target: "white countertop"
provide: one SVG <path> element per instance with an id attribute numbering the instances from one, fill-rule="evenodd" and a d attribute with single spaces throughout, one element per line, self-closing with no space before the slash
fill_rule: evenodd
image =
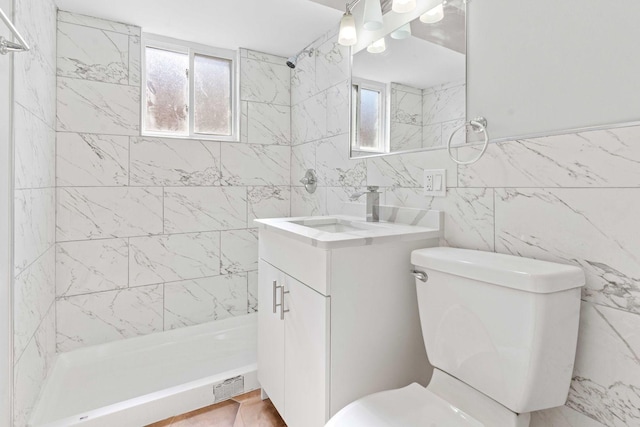
<path id="1" fill-rule="evenodd" d="M 407 241 L 440 238 L 441 234 L 441 229 L 390 222 L 367 222 L 362 218 L 343 215 L 332 215 L 328 216 L 302 217 L 285 218 L 257 219 L 253 221 L 259 228 L 281 234 L 301 242 L 323 249 L 328 249 L 389 243 L 396 241 Z M 330 232 L 316 229 L 300 224 L 300 222 L 311 224 L 321 223 L 331 218 L 336 218 L 355 227 L 367 227 L 359 230 L 340 232 Z"/>

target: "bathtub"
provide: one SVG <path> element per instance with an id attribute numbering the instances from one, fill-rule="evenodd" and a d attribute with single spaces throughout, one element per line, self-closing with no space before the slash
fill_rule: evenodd
<path id="1" fill-rule="evenodd" d="M 190 327 L 84 348 L 59 355 L 44 387 L 30 423 L 31 426 L 61 427 L 65 426 L 99 427 L 138 427 L 203 407 L 258 388 L 257 373 L 257 313 Z"/>

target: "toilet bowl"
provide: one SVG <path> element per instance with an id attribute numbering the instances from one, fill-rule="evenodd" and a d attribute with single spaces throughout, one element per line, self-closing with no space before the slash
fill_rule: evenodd
<path id="1" fill-rule="evenodd" d="M 418 272 L 416 282 L 422 329 L 428 357 L 435 369 L 430 383 L 426 388 L 414 383 L 400 389 L 383 391 L 359 399 L 343 408 L 331 418 L 325 427 L 528 427 L 530 419 L 530 412 L 563 405 L 568 394 L 576 348 L 580 305 L 580 289 L 584 284 L 584 272 L 576 267 L 501 254 L 450 248 L 430 248 L 414 251 L 410 259 Z"/>

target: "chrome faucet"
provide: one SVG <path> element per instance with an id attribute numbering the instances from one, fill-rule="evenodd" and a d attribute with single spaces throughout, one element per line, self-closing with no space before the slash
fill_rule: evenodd
<path id="1" fill-rule="evenodd" d="M 355 201 L 359 199 L 362 195 L 366 194 L 366 203 L 367 207 L 366 216 L 366 222 L 379 222 L 379 208 L 380 192 L 376 191 L 380 188 L 377 186 L 367 186 L 367 192 L 358 192 L 351 195 L 350 200 Z"/>

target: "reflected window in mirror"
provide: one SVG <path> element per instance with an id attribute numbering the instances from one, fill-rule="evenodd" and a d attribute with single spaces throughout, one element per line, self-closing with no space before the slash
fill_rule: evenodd
<path id="1" fill-rule="evenodd" d="M 433 2 L 423 2 L 415 12 L 403 14 L 383 13 L 384 27 L 378 31 L 361 31 L 358 44 L 352 47 L 352 82 L 376 82 L 386 96 L 379 115 L 378 134 L 377 149 L 371 149 L 369 144 L 356 138 L 364 121 L 355 117 L 361 108 L 362 94 L 358 94 L 356 87 L 352 92 L 351 157 L 364 157 L 374 155 L 399 153 L 442 148 L 454 130 L 464 123 L 466 115 L 466 9 L 463 0 L 450 0 L 443 4 L 437 19 L 426 19 Z M 465 132 L 457 132 L 451 145 L 460 145 L 466 142 Z"/>
<path id="2" fill-rule="evenodd" d="M 353 102 L 352 107 L 352 130 L 353 150 L 368 153 L 384 153 L 388 151 L 385 143 L 386 139 L 386 110 L 387 86 L 383 83 L 360 79 L 352 79 L 352 96 Z"/>

